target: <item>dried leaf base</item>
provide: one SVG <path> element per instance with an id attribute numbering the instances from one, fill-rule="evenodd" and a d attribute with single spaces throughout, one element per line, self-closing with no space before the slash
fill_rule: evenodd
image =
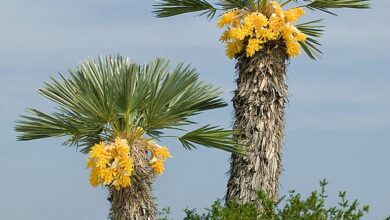
<path id="1" fill-rule="evenodd" d="M 247 156 L 236 155 L 232 155 L 231 160 L 230 178 L 228 182 L 226 198 L 227 202 L 234 200 L 243 203 L 254 201 L 259 190 L 265 191 L 269 197 L 277 199 L 279 184 L 279 178 L 281 171 L 281 157 L 282 141 L 284 133 L 284 111 L 287 100 L 287 85 L 285 84 L 287 55 L 283 42 L 269 42 L 260 52 L 249 58 L 243 53 L 237 57 L 236 69 L 238 73 L 237 86 L 234 96 L 233 101 L 236 119 L 235 124 L 235 129 L 242 132 L 241 143 L 246 146 Z"/>

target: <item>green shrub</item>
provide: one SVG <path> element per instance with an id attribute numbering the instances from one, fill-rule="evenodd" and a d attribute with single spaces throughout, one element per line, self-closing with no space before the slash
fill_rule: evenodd
<path id="1" fill-rule="evenodd" d="M 306 199 L 302 198 L 301 194 L 294 191 L 290 191 L 288 196 L 282 197 L 278 202 L 274 202 L 266 196 L 264 192 L 259 192 L 257 200 L 251 203 L 239 204 L 236 202 L 232 202 L 224 206 L 220 200 L 215 201 L 210 209 L 206 209 L 206 213 L 200 214 L 199 215 L 195 209 L 184 209 L 186 216 L 183 220 L 270 220 L 358 220 L 362 218 L 364 214 L 368 213 L 369 208 L 367 205 L 361 206 L 357 200 L 352 201 L 352 202 L 346 199 L 346 192 L 340 192 L 338 205 L 327 208 L 325 204 L 327 196 L 325 193 L 325 188 L 328 183 L 325 179 L 320 182 L 320 191 L 313 191 Z M 168 220 L 169 208 L 167 212 L 162 220 Z M 262 210 L 257 209 L 258 206 L 262 207 Z"/>

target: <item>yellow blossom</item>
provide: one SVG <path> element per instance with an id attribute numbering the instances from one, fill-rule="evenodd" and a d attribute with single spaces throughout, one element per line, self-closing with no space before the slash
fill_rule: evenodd
<path id="1" fill-rule="evenodd" d="M 95 144 L 91 149 L 90 154 L 90 158 L 93 158 L 97 156 L 104 155 L 105 153 L 105 147 L 103 142 L 102 142 Z"/>
<path id="2" fill-rule="evenodd" d="M 164 164 L 162 160 L 158 159 L 155 158 L 155 159 L 150 162 L 150 165 L 156 175 L 161 175 L 164 171 Z"/>
<path id="3" fill-rule="evenodd" d="M 276 40 L 278 37 L 278 35 L 269 29 L 264 28 L 262 29 L 256 30 L 256 34 L 257 38 L 258 38 L 264 41 L 264 42 L 267 41 Z"/>
<path id="4" fill-rule="evenodd" d="M 247 57 L 251 57 L 258 51 L 262 48 L 262 44 L 261 46 L 262 41 L 258 39 L 250 39 L 248 42 L 248 44 L 246 48 L 246 53 Z"/>
<path id="5" fill-rule="evenodd" d="M 266 26 L 268 23 L 268 21 L 266 17 L 262 14 L 257 12 L 254 12 L 250 14 L 246 16 L 245 16 L 244 20 L 243 25 L 249 28 L 260 28 Z"/>
<path id="6" fill-rule="evenodd" d="M 293 8 L 288 10 L 283 13 L 284 15 L 285 20 L 286 22 L 295 23 L 301 16 L 305 14 L 305 13 L 304 9 L 300 8 Z"/>
<path id="7" fill-rule="evenodd" d="M 273 13 L 277 16 L 284 18 L 284 15 L 283 10 L 279 3 L 275 1 L 271 1 L 270 4 L 273 10 Z"/>
<path id="8" fill-rule="evenodd" d="M 122 188 L 125 188 L 130 186 L 131 184 L 131 179 L 123 176 L 120 176 L 119 178 L 114 181 L 112 185 L 118 190 Z"/>
<path id="9" fill-rule="evenodd" d="M 99 169 L 105 169 L 109 163 L 109 159 L 103 155 L 97 158 L 95 158 L 95 164 L 94 166 Z"/>
<path id="10" fill-rule="evenodd" d="M 115 137 L 115 141 L 114 143 L 116 148 L 130 149 L 129 148 L 129 147 L 127 143 L 127 140 L 126 139 L 122 139 L 117 137 L 116 139 Z"/>
<path id="11" fill-rule="evenodd" d="M 284 19 L 280 17 L 275 14 L 273 14 L 269 20 L 269 30 L 270 30 L 276 34 L 279 35 L 280 31 L 283 27 L 285 24 Z"/>
<path id="12" fill-rule="evenodd" d="M 99 177 L 98 173 L 96 169 L 92 169 L 90 176 L 90 183 L 93 187 L 97 187 L 100 183 L 99 181 Z"/>
<path id="13" fill-rule="evenodd" d="M 235 57 L 236 55 L 237 54 L 241 52 L 243 48 L 243 44 L 242 41 L 232 41 L 234 42 L 229 42 L 226 46 L 226 52 L 227 56 L 231 59 Z"/>
<path id="14" fill-rule="evenodd" d="M 109 187 L 113 187 L 118 190 L 122 188 L 129 187 L 131 184 L 131 178 L 134 167 L 134 161 L 130 154 L 131 149 L 126 139 L 116 137 L 114 141 L 106 144 L 103 141 L 91 147 L 89 158 L 87 162 L 87 168 L 91 168 L 90 179 L 90 184 L 95 187 L 99 185 L 104 185 Z M 161 146 L 156 143 L 152 140 L 148 140 L 140 136 L 133 140 L 131 140 L 136 142 L 135 146 L 143 148 L 150 151 L 150 167 L 157 176 L 164 172 L 164 161 L 171 157 L 167 147 Z M 145 131 L 137 128 L 132 131 L 135 132 L 144 133 Z M 136 136 L 127 136 L 131 138 Z"/>
<path id="15" fill-rule="evenodd" d="M 172 157 L 169 152 L 167 147 L 160 146 L 160 147 L 154 149 L 153 152 L 154 156 L 160 159 L 167 159 Z"/>
<path id="16" fill-rule="evenodd" d="M 251 33 L 250 29 L 246 28 L 242 26 L 243 27 L 238 27 L 230 29 L 230 34 L 231 38 L 238 40 L 244 40 L 246 36 L 250 35 Z"/>
<path id="17" fill-rule="evenodd" d="M 233 25 L 235 21 L 237 18 L 236 19 L 237 11 L 238 10 L 235 10 L 227 12 L 226 13 L 222 15 L 217 24 L 218 27 L 221 28 L 227 25 Z"/>
<path id="18" fill-rule="evenodd" d="M 100 178 L 103 180 L 103 184 L 107 185 L 111 184 L 114 179 L 114 175 L 115 173 L 114 169 L 110 168 L 105 168 L 107 169 L 101 169 L 99 173 Z"/>
<path id="19" fill-rule="evenodd" d="M 87 166 L 85 167 L 90 168 L 94 168 L 95 167 L 95 163 L 94 158 L 89 158 L 87 162 Z"/>
<path id="20" fill-rule="evenodd" d="M 290 58 L 297 56 L 300 52 L 300 47 L 299 42 L 303 42 L 307 40 L 307 36 L 292 25 L 306 12 L 301 8 L 295 8 L 284 11 L 281 6 L 277 1 L 271 1 L 263 14 L 263 13 L 259 11 L 251 12 L 240 10 L 231 11 L 223 15 L 218 22 L 217 26 L 221 28 L 227 26 L 227 28 L 220 37 L 219 41 L 226 43 L 226 55 L 231 59 L 237 56 L 245 47 L 246 56 L 249 57 L 253 56 L 256 52 L 260 51 L 267 42 L 282 40 L 286 47 L 286 52 Z"/>
<path id="21" fill-rule="evenodd" d="M 231 38 L 230 33 L 230 29 L 229 29 L 225 31 L 223 31 L 225 32 L 221 35 L 219 40 L 222 42 L 228 42 Z"/>
<path id="22" fill-rule="evenodd" d="M 299 43 L 298 43 L 295 41 L 288 41 L 290 42 L 286 42 L 287 52 L 287 53 L 290 58 L 293 58 L 300 54 L 301 50 L 300 49 Z"/>
<path id="23" fill-rule="evenodd" d="M 117 138 L 115 142 L 115 149 L 114 147 L 115 151 L 112 153 L 119 156 L 126 156 L 128 155 L 130 151 L 130 147 L 128 146 L 127 141 L 123 139 L 119 139 Z"/>
<path id="24" fill-rule="evenodd" d="M 284 37 L 285 41 L 288 41 L 292 39 L 293 37 L 293 32 L 294 30 L 292 26 L 290 25 L 285 25 L 283 28 L 283 33 L 282 31 L 283 39 Z"/>
<path id="25" fill-rule="evenodd" d="M 305 42 L 307 38 L 307 35 L 303 33 L 297 29 L 295 29 L 295 32 L 294 30 L 293 35 L 295 40 Z"/>
<path id="26" fill-rule="evenodd" d="M 125 139 L 116 138 L 115 141 L 106 145 L 102 142 L 93 146 L 90 151 L 90 157 L 87 163 L 87 167 L 91 168 L 90 181 L 91 185 L 95 187 L 101 184 L 108 186 L 112 185 L 116 187 L 124 187 L 128 186 L 130 182 L 130 178 L 133 170 L 133 161 L 129 154 L 130 148 L 127 143 Z"/>
<path id="27" fill-rule="evenodd" d="M 155 174 L 158 175 L 162 174 L 164 170 L 164 161 L 167 159 L 172 157 L 170 153 L 169 152 L 167 147 L 161 146 L 156 143 L 153 141 L 149 141 L 148 144 L 148 149 L 149 149 L 151 153 L 150 158 L 150 165 Z"/>

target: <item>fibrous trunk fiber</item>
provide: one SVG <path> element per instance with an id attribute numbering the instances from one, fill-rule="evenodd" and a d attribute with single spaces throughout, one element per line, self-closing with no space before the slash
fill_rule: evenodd
<path id="1" fill-rule="evenodd" d="M 233 154 L 231 160 L 230 176 L 227 187 L 226 202 L 234 200 L 243 203 L 254 201 L 257 197 L 259 190 L 263 190 L 269 197 L 275 200 L 278 198 L 279 178 L 281 171 L 281 154 L 285 123 L 284 114 L 285 106 L 287 102 L 287 85 L 285 84 L 286 72 L 286 62 L 288 58 L 285 51 L 285 45 L 281 42 L 270 42 L 265 45 L 263 49 L 252 57 L 248 58 L 244 53 L 237 57 L 236 69 L 238 73 L 237 86 L 233 100 L 236 120 L 235 121 L 235 127 L 240 133 L 240 143 L 245 146 L 245 156 Z"/>
<path id="2" fill-rule="evenodd" d="M 109 216 L 111 220 L 155 220 L 157 214 L 155 201 L 152 192 L 152 183 L 154 176 L 149 166 L 146 149 L 139 147 L 133 147 L 130 153 L 134 161 L 134 170 L 131 178 L 132 184 L 128 187 L 123 189 L 117 190 L 114 188 L 110 188 L 110 195 L 108 199 L 111 203 L 110 215 Z"/>

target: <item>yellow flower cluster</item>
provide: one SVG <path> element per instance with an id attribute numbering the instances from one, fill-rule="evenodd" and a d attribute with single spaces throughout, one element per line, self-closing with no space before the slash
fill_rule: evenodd
<path id="1" fill-rule="evenodd" d="M 219 40 L 226 43 L 226 55 L 231 59 L 245 50 L 246 56 L 251 57 L 257 52 L 261 50 L 266 42 L 282 39 L 284 40 L 286 47 L 286 52 L 290 58 L 296 57 L 301 52 L 299 42 L 303 42 L 306 40 L 307 36 L 301 32 L 295 27 L 292 25 L 306 12 L 301 8 L 295 8 L 284 11 L 280 5 L 276 1 L 272 1 L 268 6 L 266 12 L 262 13 L 258 12 L 250 12 L 243 10 L 232 10 L 222 15 L 217 24 L 219 28 L 228 27 L 221 36 Z"/>
<path id="2" fill-rule="evenodd" d="M 131 182 L 130 178 L 132 174 L 133 170 L 133 159 L 129 156 L 130 148 L 125 139 L 116 138 L 114 142 L 106 145 L 102 142 L 94 145 L 91 149 L 89 159 L 87 163 L 87 167 L 92 169 L 90 176 L 90 181 L 91 185 L 95 187 L 101 184 L 108 186 L 113 186 L 117 189 L 124 188 L 130 186 Z"/>
<path id="3" fill-rule="evenodd" d="M 148 141 L 147 144 L 148 149 L 150 152 L 150 165 L 152 169 L 156 175 L 161 175 L 164 171 L 164 161 L 167 159 L 172 157 L 169 152 L 167 147 L 161 146 L 157 144 L 153 141 Z"/>
<path id="4" fill-rule="evenodd" d="M 114 142 L 107 144 L 103 142 L 94 145 L 91 149 L 89 155 L 89 159 L 87 163 L 87 168 L 91 168 L 90 183 L 94 188 L 99 185 L 112 186 L 118 190 L 127 187 L 131 185 L 131 176 L 134 168 L 133 160 L 130 155 L 130 147 L 125 139 L 116 138 Z M 148 140 L 141 137 L 142 135 L 138 135 L 137 142 L 145 147 L 145 149 L 149 151 L 150 158 L 149 159 L 150 167 L 156 175 L 161 175 L 164 171 L 164 161 L 171 157 L 167 147 L 160 146 L 152 140 Z"/>

